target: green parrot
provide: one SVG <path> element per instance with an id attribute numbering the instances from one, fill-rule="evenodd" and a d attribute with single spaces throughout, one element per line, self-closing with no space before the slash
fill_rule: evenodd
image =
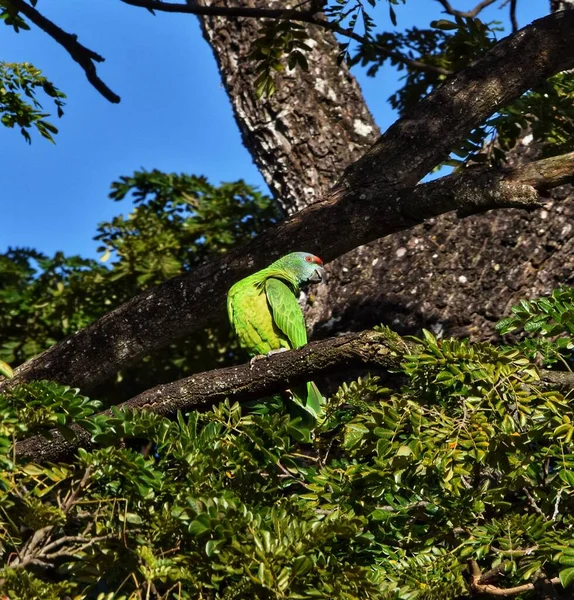
<path id="1" fill-rule="evenodd" d="M 297 297 L 300 287 L 308 282 L 320 282 L 324 276 L 323 262 L 317 256 L 303 252 L 295 252 L 284 256 L 267 267 L 235 283 L 228 292 L 227 305 L 228 314 L 231 325 L 238 337 L 241 345 L 251 356 L 268 355 L 275 351 L 287 350 L 302 347 L 307 343 L 307 334 L 303 314 L 298 302 Z M 293 400 L 314 417 L 318 417 L 323 401 L 323 397 L 313 382 L 307 382 L 306 389 L 291 390 Z"/>

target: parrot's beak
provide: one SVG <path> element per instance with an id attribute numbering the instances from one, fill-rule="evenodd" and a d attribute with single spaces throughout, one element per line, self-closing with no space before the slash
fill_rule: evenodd
<path id="1" fill-rule="evenodd" d="M 325 272 L 323 268 L 319 266 L 317 266 L 313 272 L 313 273 L 309 279 L 309 282 L 313 283 L 317 283 L 321 282 L 324 278 L 325 276 Z"/>

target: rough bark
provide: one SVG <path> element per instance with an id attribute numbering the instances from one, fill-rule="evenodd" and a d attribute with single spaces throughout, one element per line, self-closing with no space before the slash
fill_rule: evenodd
<path id="1" fill-rule="evenodd" d="M 471 192 L 468 198 L 446 196 L 442 202 L 424 203 L 424 190 L 433 190 L 436 183 L 408 189 L 444 157 L 449 148 L 499 106 L 508 102 L 539 81 L 574 64 L 574 12 L 568 11 L 541 20 L 499 43 L 480 60 L 456 76 L 421 102 L 409 116 L 400 120 L 387 131 L 362 159 L 347 169 L 341 181 L 321 200 L 296 214 L 284 223 L 267 231 L 245 247 L 235 250 L 220 260 L 204 265 L 188 275 L 176 278 L 141 295 L 19 368 L 15 381 L 48 378 L 88 390 L 144 355 L 209 324 L 221 312 L 230 283 L 267 264 L 270 259 L 296 248 L 305 248 L 331 261 L 352 249 L 373 239 L 409 228 L 443 212 L 468 208 L 482 195 Z M 480 209 L 508 206 L 508 200 L 495 193 Z M 476 173 L 470 170 L 460 176 L 472 178 Z M 461 183 L 460 179 L 453 177 L 451 181 Z"/>
<path id="2" fill-rule="evenodd" d="M 563 10 L 574 9 L 574 0 L 550 0 L 550 7 L 552 12 L 562 11 Z"/>
<path id="3" fill-rule="evenodd" d="M 258 99 L 255 94 L 255 64 L 249 57 L 261 26 L 260 22 L 254 19 L 217 17 L 204 17 L 200 19 L 205 37 L 212 47 L 245 144 L 271 190 L 287 214 L 292 214 L 308 205 L 325 193 L 339 178 L 344 168 L 359 158 L 377 139 L 379 131 L 363 99 L 360 88 L 346 66 L 338 64 L 339 45 L 333 34 L 313 26 L 306 26 L 313 48 L 310 54 L 308 72 L 297 70 L 275 74 L 276 92 L 270 99 Z M 249 7 L 284 8 L 299 3 L 279 1 L 258 0 L 245 3 Z M 201 0 L 200 5 L 227 5 L 226 1 L 212 2 Z"/>
<path id="4" fill-rule="evenodd" d="M 537 214 L 500 213 L 476 217 L 460 222 L 452 216 L 445 216 L 405 233 L 382 239 L 353 251 L 328 266 L 328 280 L 314 291 L 313 304 L 307 312 L 307 323 L 321 336 L 337 330 L 358 330 L 377 322 L 391 324 L 403 332 L 414 332 L 424 326 L 453 335 L 470 335 L 482 339 L 492 337 L 494 322 L 507 313 L 509 307 L 521 298 L 543 295 L 558 285 L 572 283 L 572 246 L 574 233 L 570 224 L 574 206 L 571 202 L 559 202 L 569 193 L 567 189 L 561 191 Z M 269 102 L 259 102 L 254 95 L 254 71 L 248 53 L 260 24 L 248 19 L 219 19 L 203 19 L 204 32 L 214 51 L 246 145 L 283 207 L 290 211 L 314 200 L 313 189 L 320 195 L 332 178 L 334 164 L 350 164 L 359 149 L 352 124 L 357 121 L 375 127 L 365 112 L 364 101 L 353 81 L 350 94 L 337 86 L 352 79 L 343 65 L 339 71 L 336 63 L 337 45 L 329 33 L 308 29 L 319 50 L 311 58 L 309 75 L 289 74 L 278 78 L 278 95 Z M 574 7 L 572 0 L 552 0 L 553 11 Z M 322 150 L 313 155 L 313 168 L 309 170 L 308 139 Z M 401 152 L 407 170 L 409 152 Z M 269 5 L 261 1 L 249 3 L 253 6 Z"/>

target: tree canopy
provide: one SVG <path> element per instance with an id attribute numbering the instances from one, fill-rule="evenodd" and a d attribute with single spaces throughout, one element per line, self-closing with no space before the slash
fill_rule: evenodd
<path id="1" fill-rule="evenodd" d="M 249 366 L 231 336 L 222 310 L 230 284 L 290 250 L 305 249 L 331 262 L 361 245 L 424 224 L 454 210 L 459 219 L 489 211 L 539 211 L 550 193 L 566 192 L 574 174 L 573 124 L 574 10 L 566 3 L 547 16 L 518 31 L 515 0 L 508 3 L 510 31 L 480 19 L 488 0 L 464 11 L 438 0 L 437 17 L 426 29 L 386 30 L 370 16 L 376 4 L 388 4 L 390 22 L 396 26 L 396 1 L 239 5 L 121 0 L 140 9 L 198 15 L 213 47 L 246 144 L 278 197 L 270 198 L 242 181 L 213 185 L 202 175 L 139 171 L 111 183 L 110 199 L 133 206 L 128 214 L 97 225 L 100 261 L 13 247 L 0 255 L 0 590 L 8 599 L 314 598 L 451 599 L 472 597 L 568 598 L 574 586 L 572 370 L 574 291 L 566 285 L 536 299 L 523 299 L 496 324 L 496 340 L 443 338 L 441 328 L 403 337 L 384 325 L 384 314 L 365 331 L 332 337 L 331 321 L 322 323 L 324 339 Z M 322 158 L 288 108 L 295 89 L 317 89 L 317 65 L 330 65 L 324 85 L 341 87 L 347 98 L 361 99 L 345 63 L 366 65 L 373 76 L 392 64 L 406 75 L 390 101 L 402 117 L 379 138 L 366 109 L 299 93 L 294 102 L 315 102 L 317 122 L 333 124 Z M 45 93 L 61 115 L 65 96 L 32 65 L 0 64 L 2 123 L 19 127 L 29 142 L 32 127 L 51 140 L 56 133 L 36 94 Z M 37 26 L 65 48 L 100 94 L 114 103 L 120 99 L 95 72 L 102 57 L 41 14 L 41 2 L 0 0 L 3 22 L 16 31 Z M 328 398 L 309 443 L 285 407 L 284 390 L 313 376 Z M 326 298 L 319 288 L 306 295 L 309 316 Z M 447 164 L 456 170 L 440 179 L 420 183 L 431 171 Z M 215 33 L 232 27 L 237 43 L 223 48 Z M 292 163 L 316 188 L 293 180 L 284 166 Z M 285 140 L 306 140 L 302 146 L 277 142 L 282 123 Z M 339 331 L 353 328 L 343 313 L 336 318 Z M 372 248 L 364 250 L 374 265 L 385 257 Z M 520 147 L 535 145 L 533 157 L 521 157 Z M 332 158 L 342 139 L 356 141 Z M 273 111 L 283 105 L 287 118 Z"/>

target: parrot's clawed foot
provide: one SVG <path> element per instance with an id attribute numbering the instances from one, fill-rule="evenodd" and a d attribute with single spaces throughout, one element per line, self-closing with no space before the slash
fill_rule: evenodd
<path id="1" fill-rule="evenodd" d="M 250 366 L 250 369 L 253 369 L 254 366 L 257 361 L 267 358 L 267 355 L 265 355 L 259 354 L 261 355 L 257 355 L 251 358 L 249 362 Z"/>
<path id="2" fill-rule="evenodd" d="M 266 356 L 268 358 L 276 354 L 277 354 L 288 351 L 288 349 L 283 347 L 281 348 L 275 349 L 268 352 Z"/>
<path id="3" fill-rule="evenodd" d="M 286 348 L 277 348 L 279 349 L 274 349 L 270 351 L 266 354 L 264 355 L 260 354 L 255 356 L 250 359 L 250 369 L 253 369 L 255 362 L 262 359 L 269 358 L 275 354 L 277 354 L 288 351 L 288 349 Z"/>

